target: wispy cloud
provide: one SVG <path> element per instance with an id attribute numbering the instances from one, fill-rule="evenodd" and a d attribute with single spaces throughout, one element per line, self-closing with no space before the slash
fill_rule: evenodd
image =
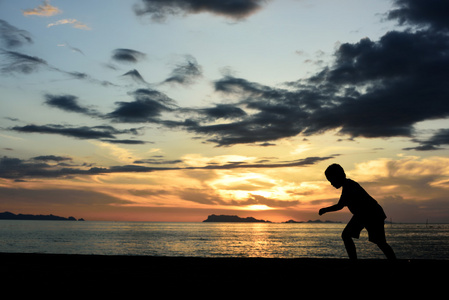
<path id="1" fill-rule="evenodd" d="M 0 69 L 3 75 L 15 73 L 29 74 L 35 72 L 36 72 L 40 69 L 45 69 L 49 71 L 59 72 L 60 73 L 68 76 L 74 79 L 83 80 L 94 84 L 98 84 L 104 86 L 114 86 L 116 85 L 108 81 L 100 80 L 92 77 L 86 73 L 74 71 L 66 71 L 53 66 L 43 59 L 34 56 L 30 56 L 19 52 L 5 50 L 0 48 L 0 56 L 4 56 L 4 63 L 0 65 Z"/>
<path id="2" fill-rule="evenodd" d="M 10 130 L 23 133 L 55 134 L 79 139 L 87 139 L 98 140 L 118 144 L 143 144 L 147 141 L 123 139 L 117 139 L 115 135 L 125 134 L 138 135 L 140 128 L 135 128 L 120 130 L 108 125 L 92 126 L 76 126 L 53 124 L 40 125 L 31 124 L 23 126 L 16 126 L 9 128 Z"/>
<path id="3" fill-rule="evenodd" d="M 135 69 L 133 69 L 123 74 L 122 77 L 127 77 L 132 79 L 135 83 L 145 85 L 149 85 L 144 79 L 140 73 Z"/>
<path id="4" fill-rule="evenodd" d="M 62 19 L 52 23 L 51 23 L 47 25 L 48 29 L 50 27 L 61 25 L 68 24 L 72 25 L 73 28 L 84 30 L 91 30 L 91 28 L 87 25 L 75 19 Z"/>
<path id="5" fill-rule="evenodd" d="M 46 61 L 40 58 L 33 56 L 31 56 L 17 52 L 0 49 L 0 54 L 5 58 L 5 62 L 1 66 L 1 70 L 3 74 L 12 73 L 19 73 L 28 74 L 32 73 L 36 71 L 41 67 L 46 67 L 51 68 Z"/>
<path id="6" fill-rule="evenodd" d="M 5 21 L 0 19 L 0 42 L 5 45 L 6 48 L 15 48 L 27 44 L 31 44 L 33 41 L 29 32 L 17 28 Z"/>
<path id="7" fill-rule="evenodd" d="M 83 55 L 85 55 L 83 51 L 80 49 L 72 46 L 68 43 L 67 42 L 65 43 L 56 45 L 59 47 L 66 47 L 70 49 L 74 52 L 77 52 Z"/>
<path id="8" fill-rule="evenodd" d="M 164 83 L 175 83 L 179 84 L 184 85 L 192 84 L 198 78 L 202 76 L 202 67 L 198 63 L 194 57 L 190 55 L 185 55 L 185 62 L 178 64 L 171 74 L 170 77 L 165 80 Z"/>
<path id="9" fill-rule="evenodd" d="M 50 4 L 50 2 L 51 1 L 45 0 L 43 4 L 33 9 L 31 9 L 23 10 L 23 15 L 28 16 L 33 15 L 45 17 L 49 17 L 58 14 L 59 14 L 63 12 L 58 8 Z"/>
<path id="10" fill-rule="evenodd" d="M 441 146 L 445 145 L 449 145 L 449 129 L 445 128 L 447 129 L 440 129 L 435 132 L 433 136 L 432 136 L 426 140 L 415 139 L 412 141 L 419 143 L 420 145 L 418 146 L 405 148 L 402 150 L 412 150 L 423 151 L 438 150 L 442 149 Z"/>

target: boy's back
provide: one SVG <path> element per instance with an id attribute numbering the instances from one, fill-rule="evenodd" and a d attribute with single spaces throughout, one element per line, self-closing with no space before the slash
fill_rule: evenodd
<path id="1" fill-rule="evenodd" d="M 356 182 L 350 179 L 345 179 L 341 196 L 339 202 L 343 206 L 347 206 L 351 213 L 358 217 L 370 219 L 379 219 L 383 220 L 387 218 L 382 208 L 373 197 L 372 197 Z"/>

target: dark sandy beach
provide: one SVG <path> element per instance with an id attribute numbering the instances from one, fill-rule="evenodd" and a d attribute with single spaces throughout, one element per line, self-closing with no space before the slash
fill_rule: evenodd
<path id="1" fill-rule="evenodd" d="M 412 290 L 426 288 L 427 295 L 445 287 L 439 284 L 446 281 L 449 260 L 399 260 L 393 263 L 386 260 L 360 260 L 355 263 L 345 259 L 317 259 L 223 258 L 169 257 L 135 256 L 67 255 L 45 254 L 22 254 L 0 253 L 4 286 L 20 282 L 27 286 L 46 287 L 77 287 L 73 292 L 91 288 L 91 292 L 100 289 L 108 293 L 125 289 L 154 291 L 162 289 L 174 293 L 181 293 L 194 290 L 198 293 L 207 293 L 219 289 L 224 293 L 235 290 L 258 293 L 269 290 L 290 291 L 296 293 L 306 290 L 318 293 L 340 293 L 345 290 L 357 289 L 361 288 L 367 296 L 374 293 L 399 291 L 410 293 Z"/>

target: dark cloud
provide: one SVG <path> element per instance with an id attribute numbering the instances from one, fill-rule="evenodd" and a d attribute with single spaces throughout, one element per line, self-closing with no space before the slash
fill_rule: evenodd
<path id="1" fill-rule="evenodd" d="M 433 0 L 394 0 L 396 8 L 388 13 L 388 18 L 390 19 L 397 20 L 401 24 L 428 26 L 433 30 L 440 31 L 445 31 L 449 30 L 449 21 L 448 17 L 449 5 L 449 1 Z"/>
<path id="2" fill-rule="evenodd" d="M 212 120 L 223 119 L 233 119 L 245 117 L 247 114 L 245 111 L 240 108 L 233 105 L 221 104 L 219 104 L 214 107 L 199 109 L 196 111 L 203 115 Z"/>
<path id="3" fill-rule="evenodd" d="M 123 200 L 97 191 L 93 191 L 86 189 L 58 188 L 45 188 L 29 189 L 24 187 L 18 188 L 2 186 L 0 189 L 0 202 L 3 207 L 13 207 L 21 212 L 25 208 L 35 207 L 37 209 L 47 208 L 53 206 L 56 210 L 61 208 L 61 206 L 68 206 L 72 213 L 75 205 L 77 211 L 82 206 L 84 211 L 82 214 L 85 218 L 85 211 L 93 212 L 93 210 L 106 211 L 115 205 L 122 205 L 131 204 L 132 202 L 127 200 Z M 64 202 L 60 200 L 64 198 Z"/>
<path id="4" fill-rule="evenodd" d="M 139 89 L 129 94 L 134 96 L 136 100 L 129 102 L 116 102 L 117 108 L 109 114 L 103 114 L 94 109 L 80 104 L 77 97 L 72 95 L 56 95 L 46 94 L 44 103 L 50 106 L 69 112 L 80 113 L 89 116 L 105 120 L 111 120 L 115 122 L 132 123 L 159 123 L 170 127 L 169 122 L 164 121 L 159 118 L 163 112 L 170 112 L 176 110 L 176 105 L 174 101 L 161 92 L 149 89 Z M 118 130 L 111 126 L 101 126 L 89 127 L 69 128 L 65 126 L 55 125 L 49 125 L 41 126 L 29 125 L 22 127 L 14 127 L 13 130 L 42 133 L 53 133 L 85 139 L 100 139 L 107 142 L 133 145 L 150 143 L 146 141 L 130 139 L 115 139 L 114 135 L 127 133 L 137 135 L 141 128 L 124 130 Z"/>
<path id="5" fill-rule="evenodd" d="M 169 121 L 164 121 L 159 118 L 163 112 L 175 111 L 176 107 L 175 102 L 164 94 L 154 90 L 146 89 L 139 89 L 129 94 L 135 96 L 135 101 L 127 102 L 120 102 L 116 103 L 119 108 L 108 114 L 103 114 L 90 107 L 80 104 L 77 97 L 73 95 L 58 95 L 46 94 L 44 104 L 68 112 L 78 113 L 104 120 L 111 120 L 115 122 L 127 122 L 145 123 L 150 122 L 162 124 L 166 126 L 178 126 L 179 121 L 169 125 Z M 140 135 L 142 128 L 133 128 L 120 130 L 108 125 L 94 126 L 76 126 L 52 124 L 40 125 L 31 124 L 23 126 L 16 126 L 8 129 L 24 133 L 56 134 L 79 139 L 96 139 L 105 142 L 117 144 L 140 145 L 152 142 L 135 139 L 118 139 L 117 135 L 125 134 Z"/>
<path id="6" fill-rule="evenodd" d="M 140 144 L 145 143 L 144 141 L 130 140 L 117 140 L 115 135 L 122 134 L 129 134 L 138 135 L 139 129 L 134 128 L 122 130 L 119 130 L 111 126 L 94 126 L 90 127 L 86 126 L 76 127 L 65 125 L 48 124 L 46 125 L 38 125 L 30 124 L 32 125 L 16 126 L 9 129 L 11 130 L 24 133 L 56 134 L 79 139 L 95 139 L 109 142 L 129 144 Z"/>
<path id="7" fill-rule="evenodd" d="M 348 43 L 342 44 L 335 54 L 336 60 L 333 66 L 327 68 L 309 80 L 312 84 L 334 91 L 321 109 L 312 115 L 306 133 L 314 133 L 331 129 L 340 128 L 340 132 L 352 136 L 379 137 L 402 136 L 413 136 L 416 122 L 433 119 L 449 117 L 449 88 L 445 83 L 449 78 L 449 42 L 447 28 L 449 17 L 448 3 L 444 1 L 434 1 L 396 0 L 396 4 L 401 8 L 389 12 L 389 19 L 398 19 L 401 23 L 430 26 L 417 31 L 407 30 L 403 32 L 393 31 L 387 33 L 376 42 L 366 38 L 352 44 Z"/>
<path id="8" fill-rule="evenodd" d="M 182 85 L 186 85 L 194 83 L 196 79 L 202 76 L 202 68 L 197 62 L 195 58 L 187 54 L 185 63 L 183 63 L 178 65 L 172 72 L 169 78 L 165 79 L 164 83 L 177 83 Z"/>
<path id="9" fill-rule="evenodd" d="M 141 140 L 127 139 L 102 139 L 101 141 L 107 142 L 115 144 L 119 144 L 136 145 L 140 145 L 149 143 L 153 143 L 151 142 Z"/>
<path id="10" fill-rule="evenodd" d="M 103 114 L 89 107 L 80 104 L 77 97 L 73 95 L 53 95 L 49 94 L 45 95 L 46 100 L 43 102 L 46 104 L 53 107 L 58 108 L 64 111 L 84 114 L 102 119 L 111 120 L 115 122 L 133 123 L 163 123 L 163 121 L 159 118 L 163 112 L 169 112 L 174 111 L 177 107 L 175 101 L 171 99 L 164 94 L 158 91 L 150 89 L 139 89 L 128 94 L 133 95 L 136 100 L 128 102 L 116 102 L 117 108 L 109 114 Z"/>
<path id="11" fill-rule="evenodd" d="M 0 42 L 7 48 L 14 48 L 33 43 L 30 33 L 24 30 L 21 30 L 11 25 L 7 22 L 1 19 L 0 20 Z"/>
<path id="12" fill-rule="evenodd" d="M 176 108 L 175 102 L 164 94 L 158 91 L 149 89 L 139 89 L 131 94 L 135 97 L 135 100 L 131 102 L 117 102 L 116 104 L 118 108 L 106 116 L 116 122 L 136 122 L 134 123 L 145 122 L 160 123 L 160 117 L 162 113 L 174 111 Z"/>
<path id="13" fill-rule="evenodd" d="M 46 99 L 44 103 L 50 106 L 55 107 L 68 112 L 72 112 L 84 114 L 89 115 L 96 116 L 101 115 L 97 111 L 87 107 L 83 106 L 78 103 L 78 97 L 71 95 L 56 95 L 46 94 L 45 97 Z"/>
<path id="14" fill-rule="evenodd" d="M 41 156 L 33 157 L 32 160 L 45 161 L 47 162 L 48 161 L 60 162 L 65 161 L 72 161 L 72 158 L 68 157 L 59 156 L 51 155 L 45 155 Z"/>
<path id="15" fill-rule="evenodd" d="M 233 144 L 263 142 L 294 136 L 301 132 L 304 128 L 304 119 L 308 116 L 306 110 L 307 104 L 302 100 L 297 93 L 262 85 L 242 79 L 228 76 L 215 82 L 215 89 L 225 94 L 241 98 L 238 103 L 217 105 L 213 108 L 197 109 L 196 112 L 202 114 L 203 118 L 191 119 L 185 126 L 187 130 L 210 136 L 209 141 L 216 143 L 220 146 L 228 146 Z M 211 120 L 215 121 L 220 118 L 225 119 L 234 119 L 230 122 L 209 124 L 203 121 Z"/>
<path id="16" fill-rule="evenodd" d="M 139 16 L 146 15 L 150 15 L 153 21 L 161 21 L 165 20 L 167 16 L 171 15 L 188 14 L 193 14 L 197 13 L 208 12 L 213 14 L 220 15 L 237 20 L 243 19 L 261 9 L 266 0 L 235 0 L 231 1 L 215 0 L 141 0 L 140 5 L 136 5 L 134 8 L 135 13 Z"/>
<path id="17" fill-rule="evenodd" d="M 449 41 L 446 35 L 426 31 L 412 32 L 389 32 L 376 43 L 366 39 L 354 44 L 343 44 L 337 52 L 337 60 L 334 68 L 323 71 L 316 83 L 337 88 L 339 94 L 335 94 L 334 98 L 329 100 L 327 106 L 311 117 L 307 133 L 313 133 L 334 128 L 341 128 L 339 132 L 353 136 L 378 137 L 403 136 L 412 136 L 414 132 L 414 124 L 421 121 L 439 118 L 445 118 L 449 116 L 449 104 L 447 100 L 449 93 L 449 88 L 445 83 L 449 78 Z"/>
<path id="18" fill-rule="evenodd" d="M 10 179 L 23 179 L 29 177 L 59 177 L 57 170 L 52 166 L 48 164 L 40 162 L 31 161 L 27 161 L 16 158 L 2 157 L 4 158 L 0 158 L 0 177 Z"/>
<path id="19" fill-rule="evenodd" d="M 112 59 L 118 62 L 132 63 L 136 63 L 140 61 L 146 57 L 146 54 L 143 53 L 135 50 L 129 49 L 115 49 L 112 55 Z"/>
<path id="20" fill-rule="evenodd" d="M 224 120 L 240 119 L 246 116 L 248 114 L 237 105 L 233 104 L 218 104 L 213 107 L 201 108 L 180 108 L 179 112 L 192 115 L 196 121 L 198 121 L 193 124 L 198 124 L 197 122 L 204 121 L 209 121 L 213 122 L 221 119 Z"/>
<path id="21" fill-rule="evenodd" d="M 52 134 L 56 134 L 83 139 L 93 139 L 110 138 L 114 138 L 114 133 L 118 133 L 112 127 L 106 128 L 102 126 L 98 127 L 89 127 L 85 126 L 79 127 L 74 127 L 63 125 L 47 124 L 49 125 L 36 125 L 16 126 L 11 128 L 12 130 L 25 133 L 35 133 Z"/>

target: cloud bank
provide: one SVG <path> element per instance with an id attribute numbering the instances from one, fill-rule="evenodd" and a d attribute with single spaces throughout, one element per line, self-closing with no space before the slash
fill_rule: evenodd
<path id="1" fill-rule="evenodd" d="M 122 165 L 107 167 L 89 167 L 85 163 L 81 165 L 61 163 L 64 161 L 72 161 L 72 158 L 52 155 L 44 155 L 27 160 L 16 158 L 6 157 L 0 158 L 0 178 L 19 180 L 25 180 L 29 178 L 53 178 L 68 177 L 78 175 L 96 175 L 120 173 L 143 173 L 163 171 L 184 170 L 218 170 L 268 168 L 307 167 L 326 160 L 334 158 L 336 156 L 318 157 L 309 157 L 288 162 L 270 163 L 229 162 L 221 164 L 211 163 L 204 166 L 152 167 L 142 166 L 134 164 L 132 165 Z M 162 164 L 150 160 L 137 162 L 138 163 Z M 182 161 L 164 161 L 163 164 L 176 164 Z"/>
<path id="2" fill-rule="evenodd" d="M 213 82 L 214 91 L 225 98 L 222 103 L 217 103 L 208 107 L 179 107 L 175 101 L 162 92 L 150 88 L 138 89 L 130 94 L 135 100 L 115 102 L 116 108 L 109 113 L 101 114 L 87 107 L 81 106 L 75 96 L 47 96 L 46 104 L 66 111 L 79 113 L 117 123 L 153 123 L 194 133 L 219 146 L 230 146 L 238 144 L 249 144 L 270 145 L 277 140 L 290 137 L 316 135 L 332 130 L 352 138 L 360 137 L 373 138 L 406 137 L 419 145 L 406 150 L 434 150 L 448 144 L 447 129 L 443 128 L 427 139 L 418 139 L 415 127 L 417 123 L 428 120 L 443 119 L 449 117 L 449 87 L 446 83 L 449 79 L 449 21 L 446 1 L 396 0 L 394 8 L 386 14 L 387 19 L 395 20 L 407 29 L 390 31 L 376 41 L 366 38 L 354 43 L 342 43 L 334 54 L 334 61 L 309 77 L 285 83 L 281 86 L 270 86 L 234 76 L 225 76 Z M 163 17 L 168 14 L 208 12 L 235 18 L 247 16 L 261 7 L 264 1 L 148 1 L 142 1 L 137 13 Z M 28 74 L 44 68 L 63 73 L 75 79 L 86 80 L 106 86 L 113 84 L 96 80 L 85 73 L 64 71 L 50 65 L 42 59 L 13 51 L 1 50 L 0 54 L 6 59 L 0 69 L 5 73 L 19 73 Z M 176 66 L 162 83 L 189 85 L 202 77 L 202 68 L 193 56 L 186 56 L 184 62 Z M 145 54 L 132 49 L 118 48 L 113 51 L 112 59 L 117 62 L 137 63 L 145 58 Z M 131 78 L 135 83 L 148 85 L 136 69 L 121 75 Z M 23 36 L 23 32 L 16 30 L 12 36 L 3 35 L 3 40 L 14 42 L 16 36 Z M 168 113 L 175 114 L 170 120 L 164 116 Z M 47 131 L 57 131 L 54 123 Z"/>
<path id="3" fill-rule="evenodd" d="M 228 76 L 215 81 L 215 90 L 229 97 L 233 97 L 239 99 L 233 104 L 226 104 L 227 111 L 243 111 L 235 121 L 217 124 L 207 123 L 202 119 L 191 119 L 186 129 L 193 132 L 210 136 L 209 141 L 225 146 L 243 143 L 268 142 L 300 134 L 313 135 L 332 130 L 351 137 L 382 138 L 402 136 L 414 138 L 416 124 L 422 121 L 447 118 L 449 114 L 449 87 L 446 83 L 449 78 L 449 49 L 447 8 L 441 1 L 395 1 L 399 8 L 389 12 L 388 18 L 398 20 L 398 23 L 415 26 L 404 31 L 389 31 L 377 41 L 365 38 L 355 43 L 343 43 L 334 53 L 335 61 L 308 78 L 286 83 L 285 88 L 274 87 L 260 84 L 247 79 Z M 446 131 L 441 131 L 428 141 L 423 141 L 424 146 L 416 150 L 433 149 L 428 145 L 440 145 L 447 144 Z"/>

